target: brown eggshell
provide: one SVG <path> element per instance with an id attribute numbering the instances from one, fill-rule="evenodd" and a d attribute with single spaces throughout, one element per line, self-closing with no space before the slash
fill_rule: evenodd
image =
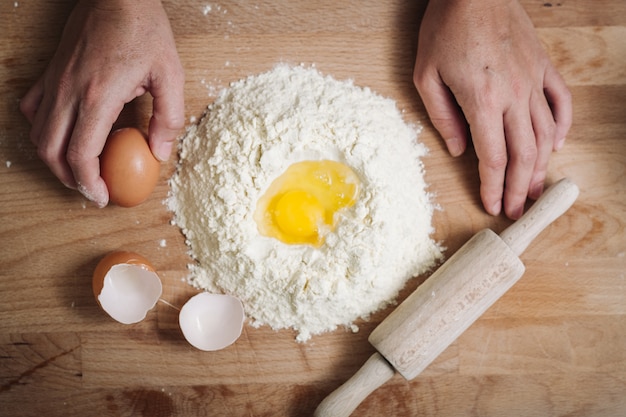
<path id="1" fill-rule="evenodd" d="M 137 253 L 125 251 L 116 251 L 108 254 L 99 261 L 94 271 L 92 279 L 92 289 L 97 302 L 100 304 L 98 298 L 103 289 L 104 279 L 109 270 L 115 265 L 126 264 L 136 265 L 152 272 L 156 272 L 154 268 L 148 260 Z"/>
<path id="2" fill-rule="evenodd" d="M 152 154 L 145 136 L 141 131 L 135 128 L 122 128 L 111 133 L 100 156 L 100 173 L 106 184 L 109 192 L 109 200 L 116 205 L 124 207 L 132 207 L 140 204 L 146 200 L 153 191 L 159 179 L 160 163 Z"/>

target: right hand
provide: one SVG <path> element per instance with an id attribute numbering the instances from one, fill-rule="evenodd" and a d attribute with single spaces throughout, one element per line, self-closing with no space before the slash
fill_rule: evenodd
<path id="1" fill-rule="evenodd" d="M 503 207 L 508 218 L 517 219 L 522 215 L 527 196 L 535 200 L 541 195 L 551 152 L 562 146 L 572 121 L 571 94 L 538 39 L 531 21 L 517 0 L 430 0 L 421 25 L 414 76 L 415 83 L 434 126 L 445 140 L 450 153 L 454 156 L 462 154 L 467 146 L 470 133 L 479 162 L 480 192 L 484 207 L 490 214 L 498 215 Z"/>

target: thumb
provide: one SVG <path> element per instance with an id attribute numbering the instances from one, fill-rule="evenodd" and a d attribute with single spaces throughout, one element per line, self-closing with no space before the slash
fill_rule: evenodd
<path id="1" fill-rule="evenodd" d="M 443 82 L 438 75 L 421 77 L 417 72 L 414 75 L 414 82 L 433 125 L 437 130 L 444 140 L 449 152 L 453 156 L 458 156 L 464 153 L 467 146 L 468 138 L 468 132 L 467 123 L 464 116 L 451 91 Z"/>
<path id="2" fill-rule="evenodd" d="M 153 97 L 153 114 L 150 120 L 149 127 L 149 142 L 151 150 L 155 157 L 161 161 L 167 161 L 171 154 L 177 135 L 184 126 L 184 81 L 183 76 L 176 76 L 175 79 L 156 81 L 151 85 L 150 92 Z"/>

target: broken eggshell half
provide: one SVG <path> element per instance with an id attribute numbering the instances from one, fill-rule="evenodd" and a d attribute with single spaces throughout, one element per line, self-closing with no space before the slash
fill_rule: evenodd
<path id="1" fill-rule="evenodd" d="M 119 251 L 108 254 L 99 262 L 94 271 L 92 282 L 93 293 L 100 307 L 115 320 L 124 324 L 131 324 L 139 322 L 145 318 L 148 311 L 156 305 L 162 293 L 162 283 L 150 262 L 142 256 L 132 252 Z"/>
<path id="2" fill-rule="evenodd" d="M 232 344 L 240 337 L 245 317 L 243 305 L 238 298 L 223 294 L 199 293 L 188 300 L 183 306 L 179 315 L 179 324 L 185 338 L 192 346 L 204 351 L 213 351 L 222 349 Z"/>
<path id="3" fill-rule="evenodd" d="M 147 312 L 155 306 L 162 294 L 162 283 L 152 264 L 145 258 L 134 252 L 119 251 L 108 254 L 99 262 L 93 274 L 92 285 L 94 295 L 101 308 L 115 320 L 124 324 L 132 324 L 142 321 L 146 316 Z M 234 343 L 241 334 L 245 317 L 243 306 L 240 300 L 232 296 L 220 294 L 201 293 L 194 296 L 185 303 L 179 313 L 179 325 L 186 340 L 193 346 L 200 350 L 211 351 L 222 349 Z"/>

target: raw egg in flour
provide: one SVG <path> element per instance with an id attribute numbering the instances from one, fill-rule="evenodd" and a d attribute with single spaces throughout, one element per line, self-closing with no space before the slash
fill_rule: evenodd
<path id="1" fill-rule="evenodd" d="M 107 186 L 111 203 L 124 207 L 133 207 L 145 201 L 153 191 L 159 179 L 160 162 L 153 156 L 145 136 L 142 132 L 134 128 L 122 128 L 111 133 L 100 156 L 100 167 L 101 175 Z"/>
<path id="2" fill-rule="evenodd" d="M 148 311 L 154 307 L 162 293 L 162 285 L 160 279 L 150 262 L 142 256 L 132 252 L 112 252 L 104 257 L 98 264 L 93 272 L 92 286 L 94 294 L 98 303 L 104 311 L 117 321 L 126 324 L 136 323 L 144 319 Z"/>
<path id="3" fill-rule="evenodd" d="M 325 232 L 335 229 L 337 218 L 336 213 L 351 206 L 356 202 L 359 190 L 359 179 L 351 168 L 339 162 L 328 160 L 304 161 L 295 163 L 288 167 L 286 171 L 272 182 L 268 189 L 258 201 L 254 217 L 261 234 L 268 237 L 272 237 L 289 244 L 309 244 L 319 247 L 323 242 Z"/>

